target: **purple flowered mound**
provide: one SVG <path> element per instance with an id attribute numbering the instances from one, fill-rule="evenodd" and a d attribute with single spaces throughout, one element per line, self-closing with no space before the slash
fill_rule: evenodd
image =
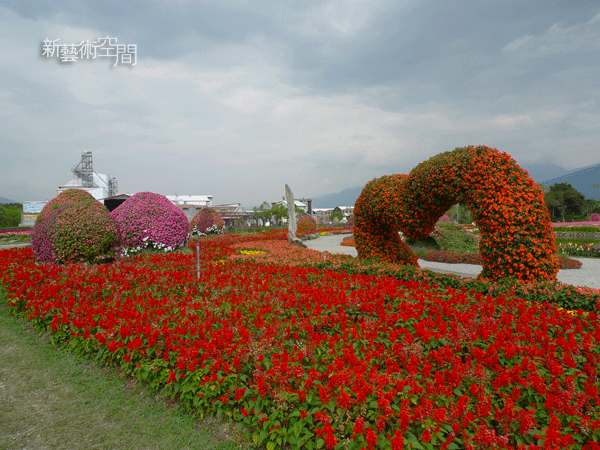
<path id="1" fill-rule="evenodd" d="M 589 216 L 588 221 L 595 222 L 599 222 L 600 220 L 600 216 L 596 213 L 594 213 Z"/>
<path id="2" fill-rule="evenodd" d="M 214 234 L 221 234 L 224 226 L 224 222 L 220 215 L 215 211 L 209 208 L 204 208 L 193 217 L 190 224 L 192 235 L 203 236 Z"/>
<path id="3" fill-rule="evenodd" d="M 121 239 L 124 253 L 135 252 L 147 247 L 169 250 L 173 250 L 186 244 L 190 231 L 190 225 L 183 211 L 162 195 L 149 192 L 140 192 L 129 198 L 111 213 L 116 222 Z"/>
<path id="4" fill-rule="evenodd" d="M 38 222 L 31 233 L 31 246 L 34 253 L 35 259 L 38 262 L 52 263 L 55 262 L 54 254 L 53 233 L 52 233 L 56 219 L 56 218 L 64 208 L 56 209 L 52 213 L 47 213 L 44 220 Z"/>
<path id="5" fill-rule="evenodd" d="M 84 262 L 95 263 L 109 261 L 115 258 L 119 240 L 115 222 L 105 207 L 94 199 L 90 204 L 86 201 L 77 201 L 78 197 L 71 196 L 71 203 L 64 198 L 54 204 L 60 205 L 47 211 L 42 220 L 38 222 L 31 234 L 32 246 L 36 261 L 49 263 L 62 264 L 77 262 Z"/>
<path id="6" fill-rule="evenodd" d="M 443 214 L 438 220 L 438 222 L 451 222 L 451 220 L 447 214 Z"/>

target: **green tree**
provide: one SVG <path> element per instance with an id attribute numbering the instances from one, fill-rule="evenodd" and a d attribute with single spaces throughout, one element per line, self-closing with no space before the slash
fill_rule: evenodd
<path id="1" fill-rule="evenodd" d="M 1 205 L 0 206 L 0 227 L 8 227 L 9 219 L 7 211 L 7 209 Z"/>
<path id="2" fill-rule="evenodd" d="M 600 201 L 598 201 L 591 199 L 586 198 L 583 203 L 582 207 L 581 208 L 581 212 L 582 220 L 586 220 L 588 216 L 592 214 L 592 213 L 596 213 L 600 214 Z"/>
<path id="3" fill-rule="evenodd" d="M 550 188 L 546 185 L 542 183 L 536 183 L 540 189 L 541 189 L 543 194 L 545 194 L 549 192 L 550 190 Z"/>
<path id="4" fill-rule="evenodd" d="M 259 219 L 262 222 L 263 226 L 266 222 L 271 220 L 271 206 L 268 202 L 264 201 L 258 208 L 256 207 L 253 208 L 254 217 L 255 217 L 258 223 Z"/>
<path id="5" fill-rule="evenodd" d="M 22 205 L 18 204 L 5 204 L 0 206 L 0 227 L 7 227 L 12 228 L 18 226 L 21 220 L 21 215 Z"/>
<path id="6" fill-rule="evenodd" d="M 566 209 L 564 205 L 564 198 L 563 194 L 559 191 L 553 191 L 547 193 L 544 197 L 545 203 L 551 215 L 552 221 L 565 221 L 564 214 Z"/>
<path id="7" fill-rule="evenodd" d="M 295 210 L 296 220 L 297 220 L 301 217 L 307 214 L 306 212 L 297 206 L 295 206 Z"/>
<path id="8" fill-rule="evenodd" d="M 562 219 L 562 221 L 570 221 L 579 220 L 582 215 L 582 208 L 584 205 L 585 197 L 568 183 L 558 183 L 551 186 L 549 191 L 545 196 L 545 201 L 553 219 Z"/>
<path id="9" fill-rule="evenodd" d="M 275 224 L 280 225 L 283 223 L 283 220 L 288 218 L 288 210 L 287 205 L 279 204 L 277 205 L 273 205 L 270 211 L 272 220 Z"/>
<path id="10" fill-rule="evenodd" d="M 331 221 L 333 222 L 337 219 L 338 222 L 342 220 L 343 216 L 343 213 L 339 210 L 334 210 L 330 216 Z"/>

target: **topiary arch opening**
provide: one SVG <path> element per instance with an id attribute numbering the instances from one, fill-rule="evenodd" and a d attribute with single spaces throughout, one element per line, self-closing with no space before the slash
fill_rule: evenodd
<path id="1" fill-rule="evenodd" d="M 355 205 L 354 235 L 359 258 L 370 258 L 410 265 L 418 266 L 416 254 L 401 241 L 398 230 L 411 239 L 423 239 L 433 231 L 437 220 L 453 205 L 460 203 L 468 206 L 481 233 L 480 250 L 483 261 L 481 278 L 492 279 L 509 277 L 524 280 L 554 280 L 558 271 L 557 251 L 548 211 L 545 205 L 542 191 L 529 176 L 508 154 L 483 146 L 469 146 L 440 154 L 418 165 L 407 175 L 384 176 L 367 183 Z"/>

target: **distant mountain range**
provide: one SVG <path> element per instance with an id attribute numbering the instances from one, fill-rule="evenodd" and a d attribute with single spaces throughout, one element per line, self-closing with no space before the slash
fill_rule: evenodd
<path id="1" fill-rule="evenodd" d="M 312 198 L 312 208 L 334 208 L 337 206 L 353 206 L 364 186 L 356 186 L 358 187 L 348 188 L 340 192 L 325 195 Z"/>
<path id="2" fill-rule="evenodd" d="M 4 197 L 0 197 L 0 204 L 4 204 L 17 203 L 16 201 L 8 199 Z"/>
<path id="3" fill-rule="evenodd" d="M 536 182 L 542 183 L 548 186 L 560 183 L 568 183 L 587 198 L 593 199 L 600 202 L 600 164 L 595 165 L 588 166 L 581 168 L 575 169 L 564 174 L 545 179 L 539 181 L 534 177 L 532 176 Z"/>
<path id="4" fill-rule="evenodd" d="M 571 170 L 552 164 L 529 164 L 520 166 L 527 171 L 536 183 L 542 183 L 548 186 L 559 183 L 566 183 L 570 184 L 577 190 L 582 193 L 585 197 L 600 201 L 600 164 L 593 165 Z M 313 197 L 312 204 L 312 208 L 333 208 L 337 206 L 350 206 L 354 204 L 365 185 L 345 189 L 339 192 Z M 598 185 L 598 187 L 593 187 L 593 185 Z"/>

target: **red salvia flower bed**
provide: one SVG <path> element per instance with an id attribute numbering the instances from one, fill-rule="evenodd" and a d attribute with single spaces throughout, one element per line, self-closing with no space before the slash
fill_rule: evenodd
<path id="1" fill-rule="evenodd" d="M 444 287 L 425 271 L 390 265 L 368 265 L 340 255 L 325 255 L 268 239 L 267 233 L 254 237 L 223 236 L 201 240 L 201 279 L 196 280 L 196 255 L 174 254 L 136 257 L 98 266 L 35 264 L 30 249 L 0 250 L 0 282 L 8 288 L 11 307 L 24 313 L 38 328 L 50 331 L 55 341 L 66 343 L 75 351 L 92 355 L 143 380 L 205 414 L 225 414 L 246 427 L 257 445 L 311 449 L 320 448 L 415 448 L 599 448 L 600 422 L 600 384 L 598 376 L 600 329 L 597 312 L 570 312 L 511 296 L 485 295 L 472 289 Z M 400 274 L 430 279 L 429 283 L 398 280 Z M 266 251 L 242 256 L 240 249 Z M 351 273 L 372 270 L 375 274 Z M 287 252 L 284 263 L 277 258 Z"/>

